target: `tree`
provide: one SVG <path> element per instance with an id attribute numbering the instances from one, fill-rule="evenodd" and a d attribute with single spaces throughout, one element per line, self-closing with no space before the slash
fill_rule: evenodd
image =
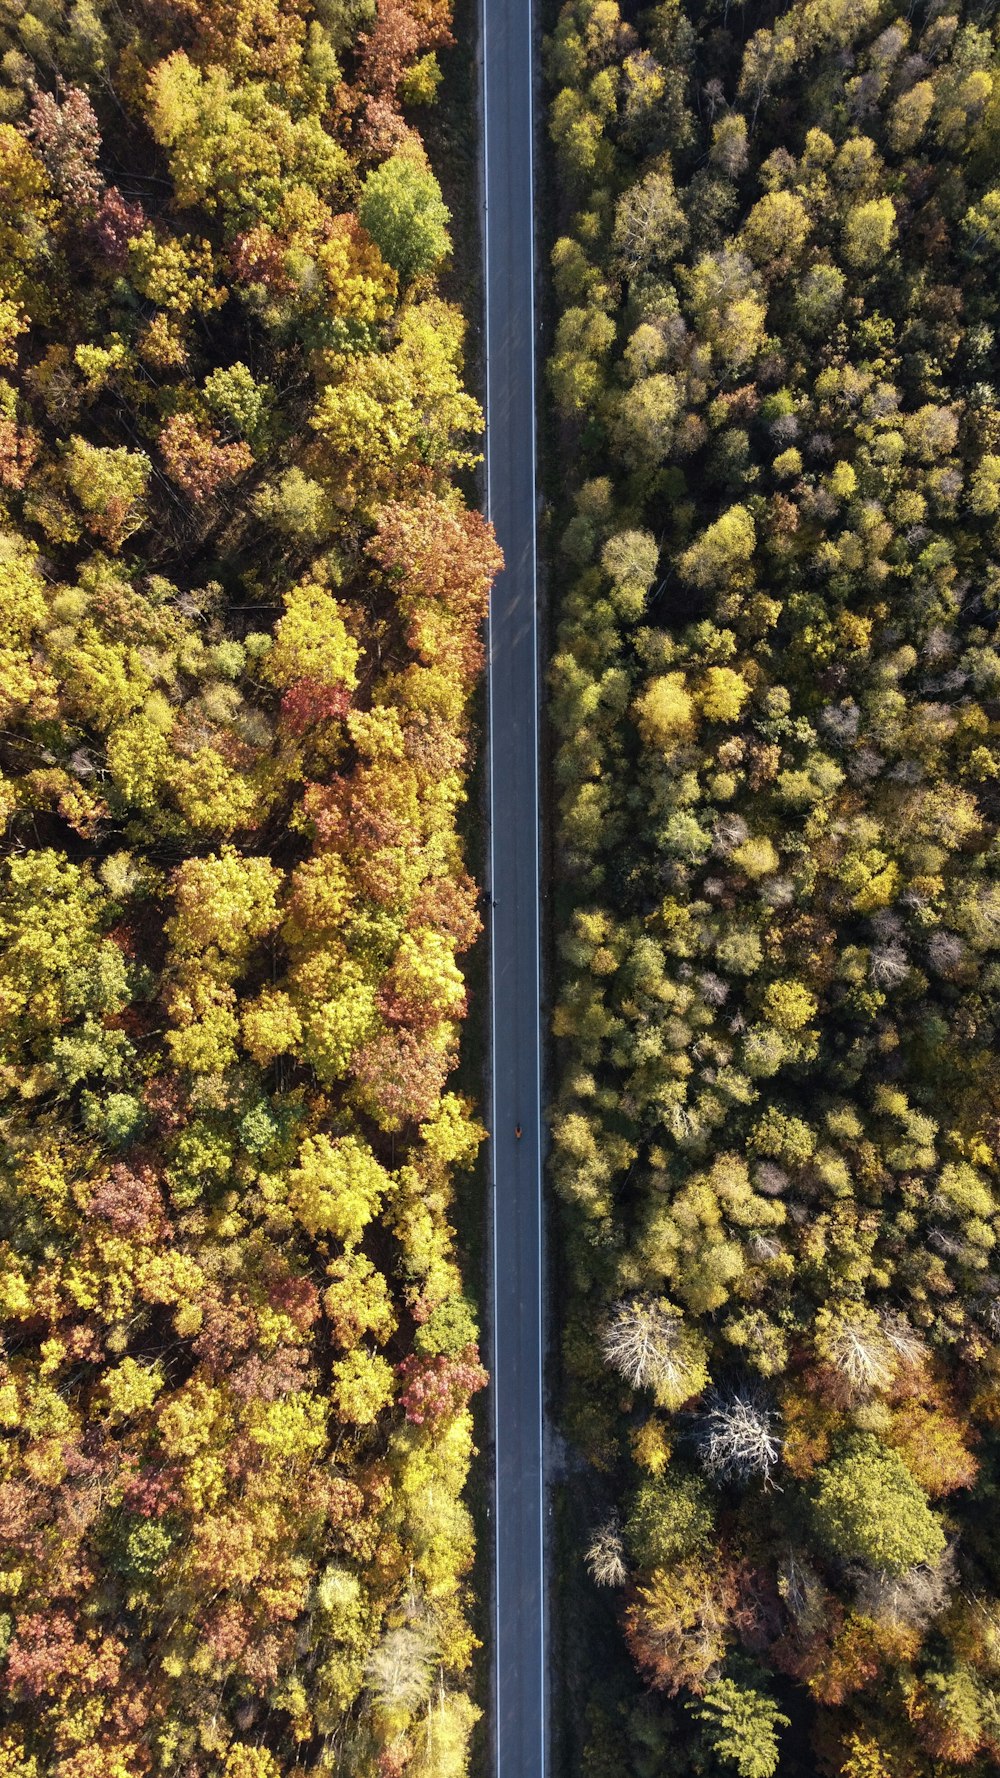
<path id="1" fill-rule="evenodd" d="M 433 272 L 450 250 L 448 227 L 451 215 L 444 203 L 437 180 L 424 162 L 399 152 L 368 173 L 364 178 L 357 215 L 384 257 L 407 285 Z"/>
<path id="2" fill-rule="evenodd" d="M 854 268 L 869 269 L 889 252 L 896 230 L 896 213 L 891 197 L 882 197 L 858 204 L 849 211 L 844 226 L 843 249 L 845 258 Z"/>
<path id="3" fill-rule="evenodd" d="M 181 8 L 195 34 L 197 63 L 224 67 L 239 75 L 263 74 L 283 82 L 299 96 L 303 80 L 303 53 L 306 25 L 299 7 L 284 12 L 273 0 L 222 0 L 222 4 L 209 10 L 198 4 L 198 0 L 184 0 Z"/>
<path id="4" fill-rule="evenodd" d="M 745 1481 L 755 1476 L 768 1480 L 779 1459 L 780 1442 L 776 1434 L 773 1415 L 760 1398 L 744 1390 L 727 1397 L 714 1392 L 709 1398 L 707 1408 L 698 1425 L 697 1442 L 702 1462 L 709 1474 L 720 1479 Z"/>
<path id="5" fill-rule="evenodd" d="M 934 87 L 930 80 L 919 81 L 895 101 L 888 120 L 888 133 L 891 146 L 898 153 L 909 153 L 917 146 L 929 122 L 934 106 Z"/>
<path id="6" fill-rule="evenodd" d="M 703 1700 L 688 1705 L 688 1709 L 702 1723 L 705 1739 L 713 1754 L 723 1765 L 736 1771 L 740 1778 L 772 1778 L 781 1756 L 777 1728 L 790 1726 L 790 1721 L 767 1694 L 723 1677 L 706 1687 Z"/>
<path id="7" fill-rule="evenodd" d="M 204 381 L 204 395 L 213 414 L 221 424 L 230 428 L 251 447 L 265 437 L 274 400 L 274 391 L 268 383 L 257 381 L 244 363 L 238 361 L 227 367 L 215 369 Z"/>
<path id="8" fill-rule="evenodd" d="M 42 156 L 34 151 L 23 134 L 7 121 L 0 124 L 0 188 L 3 194 L 0 204 L 0 261 L 5 283 L 3 322 L 0 344 L 6 347 L 29 324 L 23 319 L 22 302 L 28 294 L 26 275 L 44 249 L 46 228 L 56 213 L 50 195 L 50 182 Z M 13 359 L 5 355 L 2 361 L 9 364 Z"/>
<path id="9" fill-rule="evenodd" d="M 604 1331 L 602 1342 L 605 1359 L 635 1388 L 651 1388 L 659 1405 L 675 1408 L 701 1391 L 707 1381 L 704 1343 L 693 1329 L 685 1327 L 680 1312 L 664 1299 L 640 1299 L 618 1304 Z"/>
<path id="10" fill-rule="evenodd" d="M 448 9 L 441 1 L 416 9 L 393 0 L 387 5 L 384 0 L 377 9 L 370 29 L 361 33 L 357 42 L 362 53 L 360 73 L 364 88 L 380 97 L 393 93 L 402 85 L 406 87 L 414 72 L 427 57 L 422 52 L 451 42 Z"/>
<path id="11" fill-rule="evenodd" d="M 763 346 L 766 308 L 759 295 L 752 265 L 746 255 L 728 248 L 716 253 L 703 256 L 686 275 L 692 309 L 700 334 L 710 345 L 722 364 L 735 370 L 745 367 Z"/>
<path id="12" fill-rule="evenodd" d="M 567 417 L 580 414 L 592 405 L 602 385 L 602 363 L 615 338 L 615 324 L 606 311 L 595 303 L 586 308 L 575 306 L 564 311 L 558 322 L 554 351 L 548 363 L 548 376 L 557 408 Z"/>
<path id="13" fill-rule="evenodd" d="M 399 1393 L 399 1400 L 409 1422 L 414 1425 L 435 1424 L 464 1410 L 471 1395 L 488 1384 L 488 1374 L 479 1362 L 478 1347 L 472 1343 L 453 1355 L 440 1353 L 430 1358 L 411 1353 L 399 1366 L 399 1377 L 403 1386 Z"/>
<path id="14" fill-rule="evenodd" d="M 67 485 L 81 509 L 85 526 L 112 549 L 117 550 L 146 522 L 145 501 L 152 466 L 146 454 L 122 448 L 93 447 L 83 436 L 73 435 L 64 451 L 63 470 Z"/>
<path id="15" fill-rule="evenodd" d="M 97 118 L 86 92 L 78 87 L 69 87 L 58 98 L 46 92 L 36 90 L 33 96 L 27 132 L 36 145 L 55 191 L 69 210 L 87 212 L 95 209 L 102 193 L 103 181 L 98 168 L 101 140 Z"/>
<path id="16" fill-rule="evenodd" d="M 712 666 L 707 669 L 699 700 L 703 714 L 709 721 L 734 722 L 738 720 L 749 697 L 751 689 L 744 677 L 732 668 L 721 666 Z"/>
<path id="17" fill-rule="evenodd" d="M 100 1019 L 120 1013 L 129 1000 L 128 977 L 121 947 L 101 933 L 103 898 L 90 873 L 52 850 L 40 849 L 6 862 L 4 907 L 0 919 L 0 1037 L 8 1064 L 28 1063 L 33 1054 L 44 1053 L 56 1037 L 89 1013 Z"/>
<path id="18" fill-rule="evenodd" d="M 732 579 L 744 575 L 756 546 L 756 532 L 753 519 L 747 508 L 741 505 L 734 505 L 708 528 L 681 556 L 678 566 L 683 579 L 693 586 L 700 588 L 723 585 Z"/>
<path id="19" fill-rule="evenodd" d="M 820 263 L 809 271 L 798 286 L 795 298 L 796 313 L 799 325 L 808 337 L 821 334 L 833 322 L 844 298 L 846 287 L 846 277 L 836 266 Z"/>
<path id="20" fill-rule="evenodd" d="M 934 1564 L 945 1550 L 944 1530 L 898 1453 L 884 1446 L 871 1434 L 857 1434 L 848 1439 L 834 1458 L 818 1470 L 811 1497 L 816 1534 L 832 1556 L 842 1561 L 858 1559 L 875 1568 L 898 1574 L 918 1564 Z"/>
<path id="21" fill-rule="evenodd" d="M 603 1587 L 619 1587 L 624 1584 L 627 1574 L 621 1530 L 617 1517 L 613 1516 L 597 1529 L 587 1549 L 585 1560 L 589 1571 L 596 1584 Z"/>
<path id="22" fill-rule="evenodd" d="M 793 261 L 799 257 L 811 231 L 812 224 L 806 205 L 796 193 L 787 191 L 774 191 L 768 193 L 753 206 L 743 226 L 742 238 L 746 251 L 755 263 L 763 265 Z"/>
<path id="23" fill-rule="evenodd" d="M 644 177 L 628 187 L 616 206 L 612 243 L 614 252 L 623 271 L 630 278 L 666 269 L 684 246 L 688 232 L 687 220 L 679 200 L 669 165 L 648 172 Z"/>
<path id="24" fill-rule="evenodd" d="M 338 598 L 320 581 L 307 580 L 285 593 L 283 614 L 275 627 L 274 642 L 263 663 L 264 676 L 284 692 L 282 710 L 292 732 L 302 733 L 310 718 L 321 718 L 324 713 L 323 696 L 333 694 L 335 700 L 329 707 L 330 717 L 346 716 L 351 694 L 358 682 L 360 647 L 347 626 Z"/>
<path id="25" fill-rule="evenodd" d="M 297 119 L 269 97 L 263 82 L 236 83 L 223 67 L 197 68 L 183 50 L 177 50 L 156 64 L 149 81 L 149 124 L 156 141 L 167 150 L 177 200 L 182 206 L 222 213 L 230 237 L 262 220 L 275 221 L 286 183 L 296 177 L 316 190 L 333 188 L 348 168 L 347 155 L 323 129 L 317 118 L 308 114 Z"/>
<path id="26" fill-rule="evenodd" d="M 625 1536 L 628 1548 L 639 1567 L 645 1570 L 668 1567 L 679 1558 L 707 1554 L 714 1526 L 714 1517 L 709 1493 L 701 1478 L 671 1469 L 643 1483 L 637 1491 L 626 1522 Z"/>
<path id="27" fill-rule="evenodd" d="M 696 1557 L 655 1572 L 648 1586 L 640 1588 L 637 1601 L 626 1612 L 626 1634 L 634 1656 L 654 1687 L 674 1696 L 682 1687 L 699 1687 L 719 1664 L 725 1652 L 728 1617 L 735 1601 L 731 1580 L 724 1572 L 714 1574 Z"/>
<path id="28" fill-rule="evenodd" d="M 1000 189 L 994 188 L 986 191 L 978 203 L 971 205 L 961 222 L 967 252 L 975 259 L 987 262 L 1000 252 Z"/>
<path id="29" fill-rule="evenodd" d="M 375 534 L 367 545 L 369 555 L 392 577 L 411 649 L 427 663 L 453 656 L 465 679 L 471 679 L 482 662 L 480 627 L 486 614 L 490 589 L 504 562 L 491 526 L 477 513 L 460 510 L 428 495 L 409 503 L 390 502 L 381 508 Z"/>
<path id="30" fill-rule="evenodd" d="M 610 404 L 608 419 L 609 431 L 625 462 L 638 470 L 649 470 L 663 463 L 670 451 L 681 409 L 682 391 L 680 380 L 672 373 L 658 371 L 640 378 Z"/>
<path id="31" fill-rule="evenodd" d="M 467 1767 L 470 1738 L 481 1713 L 465 1693 L 456 1691 L 443 1691 L 439 1688 L 417 1730 L 415 1752 L 409 1768 L 412 1778 L 461 1778 Z"/>
<path id="32" fill-rule="evenodd" d="M 678 671 L 654 678 L 637 701 L 635 708 L 640 730 L 647 744 L 668 750 L 672 745 L 690 738 L 695 734 L 697 704 L 686 686 L 685 675 Z"/>
<path id="33" fill-rule="evenodd" d="M 745 171 L 748 160 L 747 126 L 745 118 L 737 113 L 730 113 L 713 124 L 712 133 L 711 160 L 728 178 L 736 178 Z"/>
<path id="34" fill-rule="evenodd" d="M 934 1758 L 964 1764 L 971 1762 L 982 1747 L 984 1738 L 983 1700 L 978 1676 L 966 1666 L 956 1664 L 949 1672 L 929 1672 L 918 1685 L 908 1701 L 908 1713 L 915 1724 L 920 1740 Z"/>
<path id="35" fill-rule="evenodd" d="M 266 858 L 246 858 L 229 845 L 217 855 L 203 859 L 191 858 L 178 868 L 173 878 L 174 912 L 165 925 L 175 960 L 183 966 L 189 959 L 222 981 L 236 979 L 256 946 L 279 925 L 280 916 L 277 899 L 283 876 Z"/>
<path id="36" fill-rule="evenodd" d="M 289 1205 L 310 1234 L 331 1233 L 348 1245 L 356 1244 L 392 1186 L 391 1177 L 357 1137 L 345 1137 L 332 1140 L 321 1133 L 306 1137 L 300 1149 L 299 1164 L 289 1177 Z"/>
<path id="37" fill-rule="evenodd" d="M 329 493 L 320 482 L 306 476 L 300 468 L 293 466 L 281 474 L 276 481 L 258 489 L 252 498 L 252 509 L 262 521 L 303 550 L 317 548 L 331 539 L 336 529 L 337 517 L 335 505 Z"/>
<path id="38" fill-rule="evenodd" d="M 331 1399 L 341 1420 L 347 1424 L 362 1427 L 371 1425 L 382 1411 L 392 1403 L 394 1392 L 392 1368 L 383 1357 L 360 1346 L 332 1364 Z"/>
<path id="39" fill-rule="evenodd" d="M 398 1323 L 384 1275 L 357 1248 L 348 1248 L 341 1256 L 331 1261 L 325 1270 L 330 1282 L 323 1294 L 323 1307 L 335 1339 L 343 1348 L 352 1349 L 369 1333 L 383 1345 L 396 1330 Z"/>
<path id="40" fill-rule="evenodd" d="M 771 839 L 765 835 L 750 835 L 733 849 L 731 856 L 733 864 L 751 880 L 756 881 L 777 871 L 780 864 L 780 857 Z"/>
<path id="41" fill-rule="evenodd" d="M 579 192 L 589 185 L 598 185 L 607 173 L 612 159 L 610 145 L 604 137 L 608 101 L 613 101 L 608 90 L 611 83 L 606 80 L 595 104 L 590 102 L 591 94 L 584 95 L 568 87 L 561 88 L 552 102 L 549 124 L 549 133 L 555 145 L 561 173 L 569 186 Z"/>
<path id="42" fill-rule="evenodd" d="M 158 444 L 168 475 L 195 504 L 201 504 L 232 483 L 253 466 L 253 458 L 248 445 L 242 441 L 224 444 L 216 428 L 199 426 L 191 415 L 175 414 L 159 436 Z"/>
<path id="43" fill-rule="evenodd" d="M 392 351 L 349 357 L 338 380 L 325 386 L 310 423 L 317 434 L 340 505 L 349 507 L 378 489 L 400 491 L 410 484 L 425 488 L 429 469 L 437 479 L 479 460 L 466 447 L 466 439 L 481 428 L 481 411 L 462 387 L 458 367 L 463 325 L 456 312 L 437 300 L 408 304 L 400 313 Z"/>

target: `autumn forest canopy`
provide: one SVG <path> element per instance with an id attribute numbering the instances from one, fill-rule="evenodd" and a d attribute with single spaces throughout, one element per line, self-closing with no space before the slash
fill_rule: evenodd
<path id="1" fill-rule="evenodd" d="M 451 38 L 446 4 L 237 0 L 13 4 L 0 11 L 0 794 L 5 836 L 0 908 L 0 1772 L 7 1778 L 268 1778 L 319 1772 L 459 1778 L 478 1710 L 469 1691 L 471 1519 L 461 1497 L 473 1447 L 469 1399 L 486 1382 L 449 1220 L 455 1178 L 473 1164 L 483 1134 L 473 1105 L 450 1085 L 467 994 L 459 963 L 480 925 L 459 835 L 483 611 L 499 552 L 458 483 L 478 455 L 479 409 L 462 384 L 463 319 L 436 284 L 449 252 L 449 215 L 419 134 Z"/>
<path id="2" fill-rule="evenodd" d="M 489 1455 L 476 1449 L 483 1239 L 480 937 L 485 846 L 476 776 L 484 618 L 502 554 L 479 508 L 483 419 L 464 352 L 478 318 L 476 229 L 449 214 L 445 109 L 472 143 L 473 20 L 435 0 L 0 0 L 0 1778 L 486 1778 L 489 1689 L 473 1506 L 485 1526 Z M 552 1590 L 560 1759 L 579 1778 L 984 1778 L 1000 1766 L 1000 498 L 1000 27 L 990 3 L 555 1 L 544 14 L 543 289 L 548 371 L 540 386 L 552 809 L 550 1118 L 552 1405 L 561 1449 Z"/>
<path id="3" fill-rule="evenodd" d="M 592 1778 L 700 1773 L 756 1778 L 948 1778 L 996 1771 L 1000 1755 L 1000 1276 L 1000 1070 L 1000 728 L 1000 340 L 1000 51 L 991 7 L 839 0 L 618 9 L 612 0 L 569 0 L 554 20 L 545 55 L 559 210 L 550 259 L 556 318 L 547 374 L 563 485 L 552 544 L 558 625 L 551 679 L 560 874 L 553 1135 L 563 1274 L 561 1375 L 588 1568 L 607 1601 L 599 1634 L 627 1642 L 638 1678 L 613 1686 L 578 1651 L 576 1767 Z"/>

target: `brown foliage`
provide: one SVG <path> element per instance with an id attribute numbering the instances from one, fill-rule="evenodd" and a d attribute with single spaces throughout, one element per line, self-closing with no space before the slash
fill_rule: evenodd
<path id="1" fill-rule="evenodd" d="M 253 456 L 246 442 L 222 443 L 217 429 L 198 424 L 191 415 L 181 413 L 172 417 L 159 435 L 159 446 L 169 476 L 195 504 L 201 504 L 232 483 L 253 466 Z"/>

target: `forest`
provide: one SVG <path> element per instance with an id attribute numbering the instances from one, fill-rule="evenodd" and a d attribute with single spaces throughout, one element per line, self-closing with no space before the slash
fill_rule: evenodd
<path id="1" fill-rule="evenodd" d="M 460 964 L 481 927 L 462 837 L 483 613 L 501 556 L 469 493 L 483 419 L 463 380 L 463 317 L 439 282 L 450 253 L 449 214 L 421 137 L 452 38 L 447 0 L 5 0 L 0 10 L 0 1518 L 1 1778 L 280 1778 L 333 1772 L 367 1778 L 462 1778 L 478 1709 L 470 1686 L 472 1519 L 462 1494 L 474 1450 L 470 1399 L 487 1382 L 452 1224 L 455 1180 L 475 1164 L 483 1133 L 474 1106 L 451 1082 L 468 995 Z"/>
<path id="2" fill-rule="evenodd" d="M 977 1778 L 1000 1763 L 1000 1286 L 995 1255 L 1000 1224 L 1000 846 L 1000 340 L 1000 45 L 991 5 L 873 0 L 617 5 L 615 0 L 566 0 L 546 40 L 547 118 L 556 190 L 549 260 L 555 313 L 549 365 L 556 646 L 551 671 L 558 875 L 553 1144 L 563 1285 L 561 1375 L 576 1490 L 589 1498 L 585 1566 L 636 1677 L 619 1693 L 576 1646 L 574 1769 L 590 1777 Z"/>
<path id="3" fill-rule="evenodd" d="M 433 156 L 435 110 L 454 40 L 450 0 L 0 0 L 0 1778 L 465 1778 L 483 1759 L 470 1481 L 482 1368 L 475 1271 L 455 1227 L 486 1134 L 458 1063 L 481 911 L 471 790 L 488 595 L 503 562 L 476 484 L 483 423 L 464 358 L 475 243 L 458 242 Z M 1000 947 L 1000 28 L 989 0 L 742 0 L 567 0 L 547 13 L 546 535 L 553 621 L 552 1175 L 565 1570 L 556 1591 L 566 1769 L 583 1778 L 985 1778 L 1000 1766 Z"/>

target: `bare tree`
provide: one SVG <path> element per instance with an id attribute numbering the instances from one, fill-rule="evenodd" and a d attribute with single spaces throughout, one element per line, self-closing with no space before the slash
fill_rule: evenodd
<path id="1" fill-rule="evenodd" d="M 954 639 L 950 632 L 941 626 L 935 626 L 928 634 L 924 642 L 923 649 L 924 658 L 930 662 L 934 662 L 953 657 L 955 651 L 954 644 Z"/>
<path id="2" fill-rule="evenodd" d="M 955 1233 L 937 1226 L 931 1226 L 927 1236 L 927 1244 L 937 1253 L 946 1258 L 961 1259 L 968 1251 L 967 1244 Z"/>
<path id="3" fill-rule="evenodd" d="M 860 746 L 853 755 L 848 765 L 848 773 L 853 782 L 862 783 L 878 777 L 885 766 L 885 758 L 870 746 Z"/>
<path id="4" fill-rule="evenodd" d="M 702 1390 L 707 1382 L 704 1342 L 699 1335 L 685 1325 L 680 1311 L 663 1298 L 637 1297 L 616 1306 L 604 1331 L 602 1342 L 605 1358 L 632 1387 L 651 1388 L 659 1405 L 674 1409 Z"/>
<path id="5" fill-rule="evenodd" d="M 860 710 L 853 700 L 848 699 L 837 705 L 826 706 L 820 713 L 820 724 L 827 735 L 835 744 L 846 746 L 855 742 L 858 736 L 860 723 Z"/>
<path id="6" fill-rule="evenodd" d="M 819 1575 L 800 1553 L 789 1547 L 777 1573 L 778 1590 L 801 1638 L 808 1638 L 823 1628 L 827 1620 L 827 1594 Z"/>
<path id="7" fill-rule="evenodd" d="M 893 988 L 901 984 L 908 972 L 909 964 L 905 949 L 898 942 L 875 946 L 870 953 L 869 964 L 869 973 L 872 981 L 878 986 Z"/>
<path id="8" fill-rule="evenodd" d="M 749 837 L 749 828 L 744 818 L 735 812 L 727 812 L 719 818 L 713 831 L 713 850 L 717 855 L 727 856 Z"/>
<path id="9" fill-rule="evenodd" d="M 750 1256 L 760 1264 L 769 1263 L 778 1259 L 784 1250 L 781 1240 L 774 1235 L 757 1232 L 753 1232 L 748 1236 L 747 1247 Z"/>
<path id="10" fill-rule="evenodd" d="M 430 1696 L 439 1653 L 433 1632 L 428 1625 L 412 1624 L 389 1630 L 371 1653 L 365 1671 L 367 1686 L 374 1700 L 386 1710 L 402 1708 L 413 1712 L 428 1701 Z"/>
<path id="11" fill-rule="evenodd" d="M 924 1341 L 902 1314 L 885 1311 L 879 1316 L 885 1339 L 898 1360 L 907 1365 L 915 1365 L 921 1363 L 926 1356 L 926 1347 Z"/>
<path id="12" fill-rule="evenodd" d="M 788 1190 L 790 1181 L 787 1173 L 773 1162 L 763 1161 L 756 1166 L 753 1173 L 753 1182 L 756 1190 L 769 1197 L 779 1196 Z"/>
<path id="13" fill-rule="evenodd" d="M 870 925 L 877 940 L 886 943 L 903 938 L 905 934 L 905 926 L 903 920 L 895 908 L 882 908 L 870 915 Z"/>
<path id="14" fill-rule="evenodd" d="M 965 942 L 956 934 L 948 931 L 938 931 L 931 935 L 927 944 L 927 956 L 930 967 L 939 975 L 948 976 L 962 963 L 966 950 Z"/>
<path id="15" fill-rule="evenodd" d="M 696 1439 L 702 1463 L 710 1474 L 720 1479 L 747 1480 L 754 1476 L 769 1478 L 780 1457 L 780 1441 L 775 1430 L 775 1417 L 759 1396 L 749 1389 L 743 1389 L 726 1396 L 713 1392 L 707 1412 L 699 1420 Z"/>
<path id="16" fill-rule="evenodd" d="M 697 983 L 703 999 L 707 1004 L 718 1007 L 722 1006 L 728 996 L 729 990 L 728 984 L 713 972 L 704 970 L 697 978 Z"/>
<path id="17" fill-rule="evenodd" d="M 761 899 L 774 908 L 789 907 L 795 900 L 795 886 L 792 880 L 784 875 L 774 875 L 765 879 L 760 888 Z"/>
<path id="18" fill-rule="evenodd" d="M 696 1113 L 690 1105 L 673 1103 L 664 1109 L 664 1124 L 677 1145 L 683 1146 L 701 1134 L 701 1125 Z"/>
<path id="19" fill-rule="evenodd" d="M 887 1311 L 876 1313 L 859 1304 L 841 1310 L 822 1314 L 817 1322 L 817 1348 L 822 1358 L 839 1373 L 855 1396 L 863 1399 L 888 1388 L 903 1367 L 918 1365 L 926 1355 L 923 1342 L 903 1315 Z"/>
<path id="20" fill-rule="evenodd" d="M 616 1587 L 623 1585 L 627 1577 L 627 1570 L 620 1524 L 617 1514 L 612 1514 L 595 1532 L 586 1553 L 585 1560 L 591 1576 L 599 1586 Z"/>
<path id="21" fill-rule="evenodd" d="M 973 1302 L 974 1313 L 993 1339 L 1000 1338 L 1000 1281 L 988 1277 L 984 1282 L 982 1291 Z"/>
<path id="22" fill-rule="evenodd" d="M 956 1568 L 953 1550 L 949 1548 L 939 1562 L 932 1566 L 920 1564 L 900 1574 L 866 1570 L 858 1579 L 856 1598 L 858 1610 L 881 1624 L 922 1629 L 946 1608 L 955 1584 Z"/>
<path id="23" fill-rule="evenodd" d="M 866 1395 L 887 1387 L 892 1380 L 893 1370 L 892 1354 L 884 1337 L 883 1329 L 876 1317 L 860 1311 L 857 1316 L 841 1315 L 832 1320 L 821 1341 L 822 1356 L 835 1368 L 857 1394 Z"/>

